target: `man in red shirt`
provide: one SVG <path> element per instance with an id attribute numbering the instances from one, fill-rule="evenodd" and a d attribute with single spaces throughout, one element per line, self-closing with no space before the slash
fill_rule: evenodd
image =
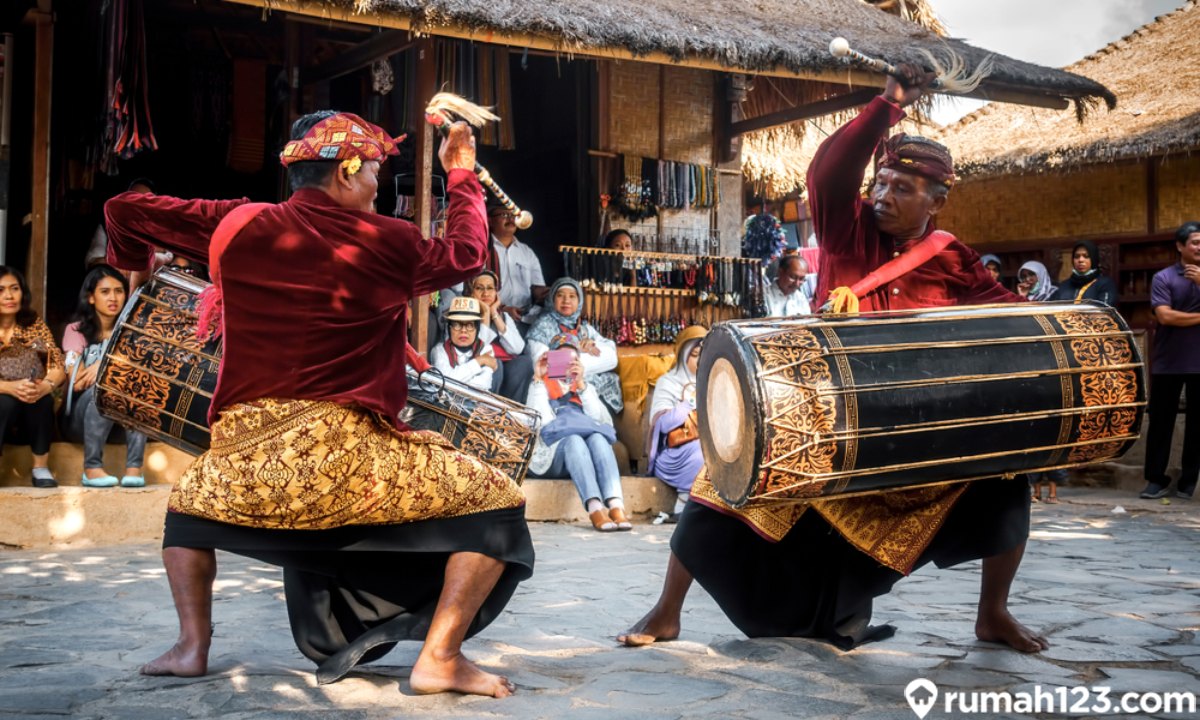
<path id="1" fill-rule="evenodd" d="M 720 500 L 702 471 L 671 541 L 672 552 L 661 596 L 653 609 L 617 640 L 631 646 L 678 637 L 682 604 L 693 579 L 699 581 L 733 622 L 749 636 L 798 636 L 822 638 L 844 648 L 890 636 L 892 628 L 869 626 L 872 602 L 912 569 L 931 562 L 944 567 L 983 557 L 983 577 L 975 631 L 979 639 L 1004 643 L 1027 653 L 1048 648 L 1047 641 L 1016 621 L 1007 609 L 1008 592 L 1023 554 L 1028 531 L 1030 498 L 1027 483 L 994 480 L 799 505 L 737 510 Z M 924 79 L 912 68 L 904 68 L 909 80 L 904 84 L 889 77 L 885 91 L 821 145 L 809 170 L 810 205 L 821 248 L 817 301 L 822 304 L 832 291 L 851 287 L 930 236 L 954 179 L 951 157 L 942 145 L 901 135 L 889 139 L 868 200 L 859 195 L 865 170 L 888 130 L 904 116 L 903 108 L 921 98 Z M 942 237 L 937 251 L 908 271 L 862 292 L 858 299 L 864 311 L 1023 301 L 999 286 L 979 262 L 978 254 L 954 239 Z M 877 534 L 874 544 L 904 546 L 899 558 L 857 549 L 849 540 L 860 539 L 864 529 Z M 940 529 L 934 534 L 889 533 L 904 526 Z"/>
<path id="2" fill-rule="evenodd" d="M 397 145 L 383 130 L 351 114 L 326 111 L 298 119 L 282 157 L 294 194 L 281 204 L 191 200 L 127 192 L 106 204 L 110 263 L 127 270 L 145 270 L 154 245 L 210 266 L 215 284 L 201 305 L 218 310 L 217 326 L 223 333 L 223 356 L 211 405 L 212 447 L 191 466 L 172 491 L 165 527 L 163 556 L 182 630 L 174 647 L 142 668 L 144 674 L 192 676 L 207 672 L 216 547 L 283 566 L 289 617 L 299 650 L 318 663 L 318 681 L 336 681 L 358 663 L 378 658 L 402 639 L 425 640 L 410 681 L 416 692 L 455 691 L 503 697 L 513 692 L 508 680 L 480 669 L 461 655 L 461 641 L 497 617 L 519 582 L 532 574 L 533 550 L 525 522 L 523 492 L 508 476 L 450 446 L 439 434 L 408 431 L 397 418 L 405 403 L 406 311 L 410 298 L 474 277 L 485 263 L 488 238 L 481 187 L 474 174 L 475 150 L 469 127 L 457 123 L 438 152 L 449 179 L 446 238 L 427 240 L 413 224 L 374 213 L 380 165 Z"/>

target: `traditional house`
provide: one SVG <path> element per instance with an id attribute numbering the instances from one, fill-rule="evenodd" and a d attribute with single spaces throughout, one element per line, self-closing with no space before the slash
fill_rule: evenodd
<path id="1" fill-rule="evenodd" d="M 1097 80 L 1121 99 L 1117 110 L 1095 114 L 1081 124 L 1070 114 L 1004 104 L 990 104 L 946 129 L 939 138 L 951 148 L 962 179 L 941 219 L 942 225 L 982 252 L 996 252 L 1004 261 L 1004 274 L 1011 280 L 1022 262 L 1039 259 L 1057 278 L 1070 275 L 1070 247 L 1081 238 L 1100 244 L 1103 268 L 1117 281 L 1122 315 L 1135 327 L 1146 327 L 1151 317 L 1148 301 L 1149 282 L 1153 274 L 1176 259 L 1172 233 L 1183 222 L 1200 218 L 1200 68 L 1196 39 L 1200 29 L 1200 3 L 1188 0 L 1182 6 L 1065 69 Z"/>

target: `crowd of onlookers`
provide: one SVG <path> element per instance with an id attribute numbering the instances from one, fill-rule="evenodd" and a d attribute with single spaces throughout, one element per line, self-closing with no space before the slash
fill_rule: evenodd
<path id="1" fill-rule="evenodd" d="M 628 529 L 616 456 L 614 417 L 625 409 L 615 343 L 585 319 L 586 292 L 578 280 L 565 276 L 548 285 L 535 252 L 516 238 L 515 218 L 501 204 L 487 207 L 491 247 L 486 268 L 467 282 L 440 292 L 428 361 L 445 376 L 527 405 L 543 419 L 529 470 L 534 477 L 570 477 L 597 531 Z M 103 251 L 89 253 L 90 269 L 80 290 L 75 317 L 58 342 L 30 306 L 29 290 L 19 270 L 0 266 L 0 435 L 19 425 L 33 453 L 32 483 L 39 488 L 56 485 L 47 463 L 50 442 L 55 433 L 85 446 L 81 482 L 89 487 L 141 486 L 145 436 L 134 430 L 116 427 L 96 410 L 95 371 L 130 292 L 125 275 L 102 263 Z M 1146 497 L 1163 497 L 1170 482 L 1164 475 L 1176 405 L 1183 388 L 1200 399 L 1200 336 L 1200 227 L 1191 222 L 1176 237 L 1181 261 L 1156 275 L 1151 295 L 1159 326 L 1153 360 L 1156 389 L 1151 403 Z M 678 333 L 669 370 L 655 379 L 644 410 L 645 448 L 647 470 L 677 491 L 676 508 L 662 520 L 675 521 L 702 466 L 695 396 L 697 362 L 707 329 L 695 325 Z M 1022 265 L 1016 278 L 1016 292 L 1031 301 L 1117 302 L 1115 283 L 1100 268 L 1097 246 L 1082 240 L 1072 248 L 1072 273 L 1056 285 L 1045 265 L 1033 260 Z M 769 317 L 794 316 L 812 313 L 816 277 L 802 255 L 792 252 L 773 263 L 764 299 Z M 1200 422 L 1190 422 L 1179 495 L 1191 496 L 1200 452 Z M 110 476 L 103 468 L 103 448 L 115 432 L 121 434 L 128 450 L 122 477 Z M 1035 501 L 1047 487 L 1046 502 L 1055 502 L 1064 470 L 1034 476 Z M 206 277 L 204 268 L 170 256 L 159 259 L 181 271 Z M 630 250 L 630 235 L 617 229 L 605 239 L 611 249 Z M 1000 281 L 1000 258 L 987 254 L 979 261 Z M 1193 400 L 1189 416 L 1200 410 L 1200 402 Z M 96 243 L 103 249 L 103 228 Z"/>

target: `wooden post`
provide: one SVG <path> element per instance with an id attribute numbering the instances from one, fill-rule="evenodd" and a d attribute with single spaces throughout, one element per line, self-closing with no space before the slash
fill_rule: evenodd
<path id="1" fill-rule="evenodd" d="M 31 306 L 45 318 L 50 194 L 50 147 L 53 41 L 53 22 L 51 13 L 37 12 L 33 14 L 35 21 L 35 51 L 32 154 L 32 233 L 26 273 L 33 302 Z"/>
<path id="2" fill-rule="evenodd" d="M 415 129 L 417 147 L 415 157 L 415 189 L 416 221 L 421 233 L 431 233 L 433 218 L 432 184 L 433 164 L 433 148 L 438 139 L 435 130 L 424 118 L 424 106 L 433 95 L 436 87 L 436 68 L 435 39 L 425 38 L 418 42 L 413 51 L 417 64 L 416 106 L 413 110 L 414 117 L 410 121 Z M 421 355 L 426 356 L 429 345 L 429 314 L 430 296 L 425 295 L 412 299 L 412 323 L 410 331 L 410 342 Z"/>

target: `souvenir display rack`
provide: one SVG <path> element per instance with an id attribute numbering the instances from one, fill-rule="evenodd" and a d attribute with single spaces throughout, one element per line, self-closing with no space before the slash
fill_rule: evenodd
<path id="1" fill-rule="evenodd" d="M 709 327 L 715 322 L 763 315 L 765 278 L 758 260 L 704 255 L 639 251 L 620 251 L 588 247 L 560 246 L 566 273 L 578 280 L 585 290 L 584 318 L 604 335 L 624 346 L 652 343 L 672 343 L 680 330 L 694 323 Z"/>

